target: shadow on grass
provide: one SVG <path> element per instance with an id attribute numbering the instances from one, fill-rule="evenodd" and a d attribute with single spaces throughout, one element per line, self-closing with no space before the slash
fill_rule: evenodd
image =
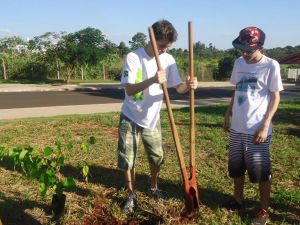
<path id="1" fill-rule="evenodd" d="M 222 128 L 223 130 L 223 124 L 219 123 L 206 123 L 198 122 L 200 123 L 195 123 L 195 126 L 198 126 L 202 128 Z M 176 122 L 175 124 L 177 125 L 184 126 L 190 126 L 190 121 L 181 120 L 180 122 Z"/>
<path id="2" fill-rule="evenodd" d="M 13 160 L 9 157 L 3 157 L 2 161 L 1 159 L 0 162 L 0 167 L 11 171 L 15 171 L 21 174 L 26 178 L 26 176 L 22 174 L 22 170 L 18 167 L 16 167 L 15 169 Z M 76 189 L 74 192 L 78 195 L 82 196 L 86 196 L 90 194 L 90 190 L 85 189 L 78 187 L 76 187 Z M 80 179 L 78 175 L 79 173 L 80 175 L 80 169 L 74 167 L 73 172 L 71 174 L 73 178 Z M 62 168 L 61 170 L 62 174 L 69 174 L 68 172 L 63 172 L 69 169 L 65 168 Z"/>
<path id="3" fill-rule="evenodd" d="M 203 114 L 207 114 L 220 116 L 224 116 L 225 113 L 228 107 L 228 105 L 224 105 L 220 104 L 220 105 L 200 106 L 195 107 L 195 113 Z M 173 110 L 174 112 L 179 111 L 177 112 L 185 113 L 189 113 L 190 110 L 189 107 L 182 107 L 184 108 L 174 109 Z"/>
<path id="4" fill-rule="evenodd" d="M 112 188 L 121 189 L 125 188 L 125 180 L 123 171 L 118 169 L 108 168 L 100 166 L 90 166 L 90 171 L 91 175 L 88 182 L 92 183 L 102 185 L 108 188 Z M 183 184 L 174 182 L 168 179 L 159 178 L 159 187 L 166 192 L 170 198 L 183 199 Z M 204 203 L 211 208 L 216 208 L 220 202 L 218 201 L 209 201 L 213 195 L 213 199 L 219 199 L 224 200 L 229 196 L 218 191 L 209 189 L 205 189 L 201 188 L 203 189 L 199 189 L 200 195 L 204 197 Z M 147 193 L 146 192 L 150 185 L 150 177 L 145 174 L 136 173 L 136 184 L 135 189 L 141 192 Z M 77 179 L 83 179 L 78 177 L 78 170 L 71 166 L 66 166 L 63 171 L 64 176 L 77 176 Z"/>
<path id="5" fill-rule="evenodd" d="M 112 188 L 121 189 L 125 187 L 124 177 L 123 172 L 118 169 L 109 168 L 100 166 L 90 166 L 91 176 L 89 182 L 96 184 L 102 185 L 108 188 Z M 202 188 L 198 184 L 200 203 L 213 210 L 218 209 L 220 205 L 230 197 L 230 196 L 221 192 L 217 190 L 206 188 Z M 166 192 L 170 198 L 180 199 L 184 204 L 183 193 L 183 184 L 173 182 L 167 179 L 159 179 L 159 186 L 162 190 Z M 149 175 L 136 173 L 136 190 L 146 193 L 147 189 L 150 185 L 149 180 Z M 240 216 L 244 222 L 249 220 L 249 216 L 254 217 L 256 210 L 259 206 L 259 202 L 248 200 L 246 201 L 248 208 L 251 208 L 255 210 L 246 210 L 245 212 L 241 212 Z M 287 212 L 292 214 L 297 215 L 297 209 L 288 205 L 284 204 L 277 204 L 272 206 L 273 208 Z M 286 221 L 292 224 L 295 223 L 299 223 L 299 221 L 291 218 L 287 218 L 283 215 L 277 215 L 271 220 L 282 221 Z M 73 167 L 67 166 L 64 171 L 66 176 L 72 176 L 73 173 L 78 175 L 78 171 Z M 115 198 L 114 200 L 120 204 L 125 199 L 119 199 Z"/>
<path id="6" fill-rule="evenodd" d="M 300 129 L 299 125 L 300 117 L 300 107 L 286 107 L 286 104 L 300 105 L 300 99 L 294 99 L 286 102 L 281 103 L 280 107 L 276 113 L 273 119 L 273 124 L 284 125 L 291 125 L 285 127 L 283 131 L 286 131 L 288 135 L 292 135 L 300 138 Z M 228 105 L 211 105 L 209 106 L 200 106 L 195 108 L 195 113 L 213 115 L 219 116 L 223 117 L 227 109 Z M 196 123 L 196 125 L 207 127 L 214 127 L 218 128 L 222 127 L 222 124 L 213 124 L 201 123 L 202 122 Z M 177 109 L 173 109 L 173 112 L 189 113 L 189 108 L 187 107 Z M 187 120 L 175 121 L 177 125 L 184 125 L 188 126 L 190 122 Z"/>
<path id="7" fill-rule="evenodd" d="M 272 221 L 276 221 L 279 225 L 280 224 L 284 222 L 288 224 L 300 224 L 300 209 L 299 205 L 297 209 L 297 207 L 292 207 L 292 206 L 280 203 L 271 203 L 271 207 L 280 213 L 281 214 L 271 214 L 271 219 Z"/>
<path id="8" fill-rule="evenodd" d="M 299 124 L 300 118 L 300 107 L 298 110 L 295 106 L 295 108 L 287 108 L 279 109 L 273 119 L 275 124 L 283 124 L 288 125 L 283 129 L 286 130 L 287 134 L 292 135 L 298 137 L 300 137 L 300 127 L 299 129 L 300 122 Z M 296 103 L 294 104 L 300 104 L 300 100 L 299 101 L 295 101 Z"/>
<path id="9" fill-rule="evenodd" d="M 300 112 L 300 108 L 299 108 L 300 103 L 300 99 L 293 99 L 285 102 L 280 103 L 280 108 L 277 112 L 275 116 L 275 118 L 278 122 L 283 123 L 288 123 L 297 124 L 297 121 L 299 124 Z M 295 107 L 292 107 L 292 105 L 295 105 Z M 286 105 L 288 104 L 289 106 Z M 296 107 L 297 105 L 298 107 Z"/>
<path id="10" fill-rule="evenodd" d="M 46 204 L 41 204 L 35 201 L 28 200 L 24 200 L 17 198 L 10 198 L 5 196 L 3 192 L 0 192 L 0 216 L 2 221 L 4 225 L 8 224 L 21 225 L 40 225 L 41 223 L 24 211 L 27 209 L 40 208 L 44 210 L 45 211 L 50 211 L 49 206 L 45 205 Z"/>
<path id="11" fill-rule="evenodd" d="M 44 204 L 29 200 L 11 199 L 5 197 L 3 193 L 0 193 L 0 213 L 4 222 L 13 222 L 13 224 L 41 224 L 25 212 L 26 209 L 31 209 L 36 207 L 40 208 L 46 212 L 49 211 L 49 206 Z M 125 187 L 124 177 L 123 172 L 118 169 L 109 168 L 100 166 L 92 166 L 90 168 L 91 174 L 89 182 L 111 188 L 121 189 Z M 200 184 L 198 184 L 199 199 L 200 203 L 213 210 L 217 210 L 222 203 L 227 200 L 230 196 L 221 192 L 218 190 L 207 188 L 201 188 Z M 271 207 L 283 213 L 271 215 L 272 221 L 282 222 L 283 221 L 293 224 L 299 223 L 299 209 L 290 205 L 278 203 L 270 205 Z M 180 199 L 184 205 L 183 192 L 183 184 L 174 182 L 168 179 L 159 179 L 159 187 L 166 192 L 170 198 Z M 136 173 L 136 190 L 145 193 L 150 184 L 148 175 Z M 251 208 L 251 210 L 247 210 L 239 214 L 243 222 L 244 221 L 249 221 L 249 216 L 254 217 L 255 209 L 259 207 L 259 203 L 251 200 L 246 200 L 247 208 Z M 81 180 L 79 169 L 70 165 L 66 165 L 62 171 L 63 175 L 73 177 L 74 179 Z M 87 195 L 93 190 L 76 188 L 75 194 L 85 196 Z M 2 162 L 0 166 L 9 169 L 13 169 L 11 162 L 4 163 Z M 120 204 L 125 199 L 113 199 Z M 13 215 L 18 215 L 17 218 Z"/>

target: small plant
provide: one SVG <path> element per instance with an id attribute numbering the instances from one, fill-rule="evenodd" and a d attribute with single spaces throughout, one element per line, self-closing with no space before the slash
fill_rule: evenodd
<path id="1" fill-rule="evenodd" d="M 51 206 L 55 216 L 57 216 L 61 214 L 64 208 L 66 197 L 64 193 L 66 191 L 74 191 L 76 187 L 76 184 L 74 179 L 70 177 L 64 177 L 61 173 L 61 168 L 63 168 L 65 164 L 65 155 L 63 150 L 70 151 L 74 146 L 70 143 L 63 145 L 61 141 L 55 141 L 55 148 L 53 148 L 48 146 L 43 149 L 42 155 L 38 155 L 35 149 L 30 146 L 22 147 L 16 147 L 11 149 L 7 152 L 5 147 L 0 147 L 0 159 L 1 161 L 6 154 L 14 163 L 14 169 L 19 168 L 28 177 L 32 179 L 37 179 L 39 182 L 39 191 L 42 196 L 46 195 L 50 189 L 54 191 Z M 88 182 L 89 168 L 87 161 L 83 161 L 82 173 L 86 182 Z M 83 143 L 79 146 L 83 152 L 87 154 L 91 152 L 88 144 Z M 95 137 L 90 137 L 89 144 L 94 144 L 96 141 Z"/>
<path id="2" fill-rule="evenodd" d="M 41 172 L 39 178 L 40 183 L 39 190 L 42 195 L 46 194 L 49 188 L 52 188 L 57 195 L 62 195 L 64 191 L 73 191 L 76 186 L 75 182 L 73 178 L 63 178 L 62 173 L 61 175 L 60 169 L 64 166 L 65 158 L 64 153 L 63 155 L 62 149 L 63 145 L 60 141 L 56 141 L 55 144 L 56 148 L 54 149 L 51 147 L 45 147 L 43 153 Z M 67 150 L 70 150 L 74 147 L 70 144 L 68 144 L 65 146 Z"/>
<path id="3" fill-rule="evenodd" d="M 42 165 L 42 159 L 36 155 L 35 156 L 35 151 L 32 147 L 28 146 L 27 146 L 23 148 L 19 147 L 16 147 L 12 149 L 9 150 L 8 155 L 13 161 L 14 165 L 14 169 L 19 166 L 22 170 L 23 173 L 28 177 L 33 178 L 37 178 Z"/>
<path id="4" fill-rule="evenodd" d="M 82 173 L 83 176 L 86 183 L 88 183 L 88 178 L 90 170 L 89 167 L 88 162 L 87 164 L 86 160 L 83 160 Z M 80 147 L 81 147 L 81 149 L 85 154 L 89 154 L 90 153 L 90 149 L 89 146 L 84 143 L 82 143 Z M 96 142 L 96 141 L 95 137 L 91 136 L 89 140 L 89 144 L 95 144 Z"/>

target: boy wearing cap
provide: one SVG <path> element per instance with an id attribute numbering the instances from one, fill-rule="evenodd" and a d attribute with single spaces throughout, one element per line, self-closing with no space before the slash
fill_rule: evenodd
<path id="1" fill-rule="evenodd" d="M 269 151 L 272 129 L 272 125 L 271 121 L 278 107 L 280 100 L 280 96 L 279 92 L 283 90 L 280 72 L 280 67 L 278 62 L 264 55 L 262 52 L 265 36 L 264 32 L 260 29 L 256 27 L 248 27 L 240 31 L 239 35 L 232 43 L 234 47 L 240 51 L 241 56 L 235 61 L 231 77 L 230 82 L 236 86 L 235 92 L 231 100 L 230 105 L 225 113 L 223 126 L 224 130 L 229 130 L 230 125 L 229 152 L 228 168 L 230 177 L 234 179 L 234 197 L 221 206 L 233 210 L 244 208 L 243 195 L 245 174 L 246 170 L 251 182 L 259 183 L 260 199 L 261 207 L 253 220 L 252 224 L 266 224 L 269 217 L 268 211 L 271 183 L 271 164 Z"/>

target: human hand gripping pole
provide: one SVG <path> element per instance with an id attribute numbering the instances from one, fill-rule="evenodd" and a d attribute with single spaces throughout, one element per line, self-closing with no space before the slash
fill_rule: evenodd
<path id="1" fill-rule="evenodd" d="M 180 167 L 182 175 L 184 186 L 184 196 L 186 209 L 187 213 L 190 213 L 199 207 L 198 195 L 197 184 L 195 174 L 195 138 L 191 136 L 195 136 L 194 129 L 194 122 L 191 123 L 190 141 L 191 141 L 190 161 L 191 169 L 191 176 L 189 179 L 184 161 L 184 158 L 180 142 L 178 133 L 176 127 L 171 105 L 169 97 L 166 83 L 162 84 L 163 91 L 168 113 L 169 119 L 170 120 L 172 133 L 175 144 L 177 155 L 179 159 Z M 159 55 L 156 42 L 155 36 L 152 28 L 149 26 L 149 33 L 152 46 L 158 70 L 162 70 L 161 63 L 160 65 Z M 194 90 L 191 87 L 191 95 L 190 102 L 192 108 L 194 108 Z M 192 80 L 193 72 L 192 62 L 190 62 L 190 74 Z M 191 119 L 195 120 L 194 119 L 194 109 L 191 112 Z M 189 22 L 189 35 L 191 32 L 191 22 Z M 194 58 L 190 56 L 190 60 Z M 190 50 L 190 55 L 193 53 Z M 193 48 L 193 45 L 190 47 Z"/>

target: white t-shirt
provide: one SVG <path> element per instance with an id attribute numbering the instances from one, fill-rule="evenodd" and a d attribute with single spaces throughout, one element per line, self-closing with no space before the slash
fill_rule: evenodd
<path id="1" fill-rule="evenodd" d="M 279 63 L 276 61 L 263 55 L 262 59 L 258 63 L 252 64 L 247 64 L 243 57 L 238 58 L 235 62 L 230 81 L 232 84 L 236 85 L 232 115 L 231 129 L 241 133 L 250 134 L 255 134 L 256 130 L 262 125 L 264 117 L 267 111 L 271 98 L 271 92 L 283 91 L 283 87 L 281 79 Z M 271 123 L 267 134 L 272 134 L 272 125 Z"/>
<path id="2" fill-rule="evenodd" d="M 157 83 L 154 83 L 143 91 L 129 97 L 126 92 L 124 102 L 121 110 L 124 115 L 137 124 L 145 128 L 154 129 L 160 116 L 160 111 L 163 99 L 163 91 L 161 85 Z M 122 73 L 121 84 L 125 84 L 129 83 L 132 84 L 139 83 L 154 76 L 157 71 L 157 65 L 154 57 L 149 57 L 143 47 L 129 53 L 126 57 Z M 167 87 L 173 87 L 179 85 L 182 81 L 174 59 L 169 53 L 164 53 L 159 56 L 162 68 L 165 70 L 167 79 Z"/>

